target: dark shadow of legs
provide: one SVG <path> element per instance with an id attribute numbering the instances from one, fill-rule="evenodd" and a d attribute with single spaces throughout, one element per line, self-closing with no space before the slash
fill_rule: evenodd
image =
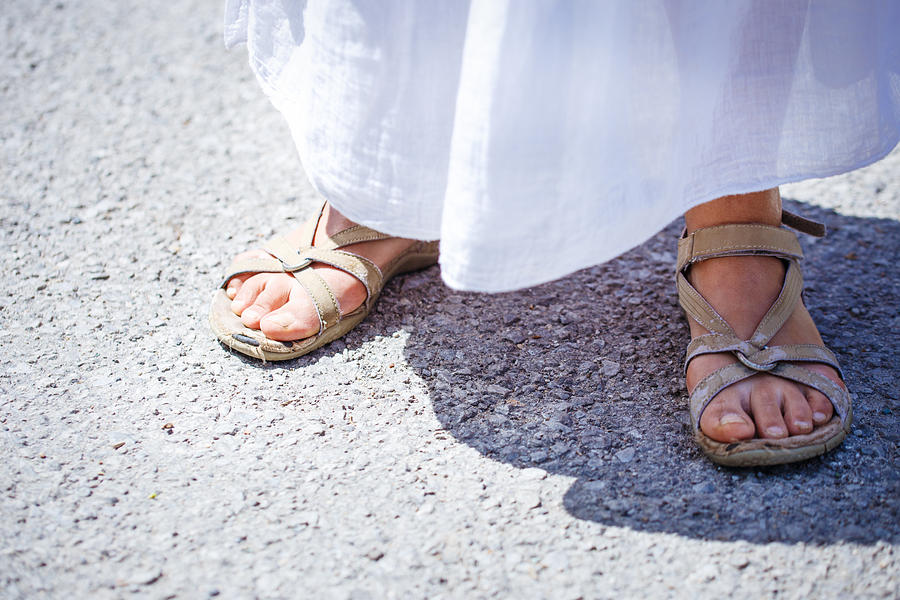
<path id="1" fill-rule="evenodd" d="M 405 350 L 409 364 L 428 385 L 437 417 L 453 436 L 493 459 L 577 478 L 563 500 L 573 517 L 646 531 L 674 533 L 702 539 L 825 543 L 849 541 L 871 544 L 900 541 L 900 474 L 897 467 L 900 363 L 895 359 L 895 335 L 900 329 L 900 222 L 842 216 L 820 208 L 787 202 L 787 208 L 827 223 L 831 231 L 825 240 L 804 239 L 807 303 L 825 339 L 841 361 L 854 401 L 855 429 L 840 449 L 807 463 L 760 470 L 728 470 L 704 459 L 691 440 L 681 362 L 690 336 L 676 299 L 673 280 L 674 248 L 681 225 L 675 223 L 643 245 L 616 260 L 529 290 L 499 295 L 457 293 L 442 287 L 431 272 L 401 280 L 402 293 L 386 294 L 379 309 L 381 332 L 395 320 L 412 334 Z"/>

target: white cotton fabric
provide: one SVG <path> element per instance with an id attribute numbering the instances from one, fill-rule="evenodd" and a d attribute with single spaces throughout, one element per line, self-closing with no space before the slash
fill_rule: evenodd
<path id="1" fill-rule="evenodd" d="M 874 161 L 891 151 L 900 136 L 900 3 L 892 0 L 728 1 L 625 0 L 615 1 L 475 0 L 465 1 L 229 0 L 226 10 L 226 44 L 246 42 L 253 68 L 267 94 L 288 121 L 309 181 L 327 200 L 353 220 L 396 236 L 441 240 L 443 278 L 454 288 L 498 292 L 536 284 L 608 260 L 645 240 L 686 209 L 719 196 L 769 188 L 782 183 L 846 172 Z"/>

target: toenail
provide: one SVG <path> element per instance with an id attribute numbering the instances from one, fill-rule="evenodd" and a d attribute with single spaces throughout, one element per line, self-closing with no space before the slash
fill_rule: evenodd
<path id="1" fill-rule="evenodd" d="M 806 421 L 795 421 L 794 423 L 795 427 L 802 430 L 811 428 L 811 423 Z"/>
<path id="2" fill-rule="evenodd" d="M 822 422 L 826 420 L 826 416 L 824 413 L 820 412 L 815 412 L 813 415 L 814 420 L 818 422 Z"/>
<path id="3" fill-rule="evenodd" d="M 776 426 L 766 428 L 766 432 L 769 437 L 780 437 L 785 433 L 783 428 Z"/>
<path id="4" fill-rule="evenodd" d="M 243 311 L 241 315 L 243 317 L 251 319 L 256 319 L 259 315 L 258 311 L 252 308 L 248 308 Z"/>
<path id="5" fill-rule="evenodd" d="M 294 323 L 295 319 L 291 315 L 285 314 L 277 314 L 266 317 L 266 323 L 269 324 L 270 323 L 278 326 L 283 328 L 287 328 L 289 326 Z"/>
<path id="6" fill-rule="evenodd" d="M 226 293 L 229 298 L 233 299 L 237 292 L 237 288 L 232 286 L 227 288 Z"/>
<path id="7" fill-rule="evenodd" d="M 731 413 L 733 414 L 726 414 L 721 417 L 719 423 L 720 425 L 741 424 L 745 423 L 745 420 L 739 415 Z"/>

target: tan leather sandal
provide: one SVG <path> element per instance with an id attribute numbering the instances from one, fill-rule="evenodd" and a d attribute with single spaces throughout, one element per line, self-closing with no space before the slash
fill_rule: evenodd
<path id="1" fill-rule="evenodd" d="M 324 205 L 317 219 L 306 224 L 302 239 L 310 240 L 307 245 L 296 249 L 283 236 L 277 236 L 267 242 L 264 248 L 270 257 L 235 260 L 230 266 L 212 301 L 209 318 L 212 330 L 223 344 L 246 355 L 267 361 L 288 360 L 311 352 L 347 333 L 367 316 L 386 283 L 395 275 L 425 268 L 437 262 L 439 251 L 438 242 L 416 241 L 382 270 L 370 260 L 340 248 L 360 242 L 389 239 L 390 236 L 359 225 L 345 229 L 313 246 L 317 228 L 324 210 Z M 284 272 L 291 273 L 309 293 L 316 307 L 320 323 L 319 332 L 310 338 L 287 342 L 268 339 L 261 331 L 247 328 L 231 309 L 231 302 L 224 289 L 230 279 L 240 274 L 261 272 L 278 273 Z M 316 263 L 323 263 L 351 274 L 362 282 L 367 292 L 365 303 L 351 313 L 341 316 L 338 303 L 331 289 L 311 266 Z"/>
<path id="2" fill-rule="evenodd" d="M 712 372 L 697 384 L 690 396 L 690 413 L 695 438 L 703 451 L 714 462 L 728 466 L 757 466 L 781 464 L 804 460 L 823 454 L 839 445 L 849 431 L 852 419 L 850 396 L 846 389 L 825 376 L 791 363 L 820 363 L 833 367 L 843 379 L 838 361 L 830 350 L 815 344 L 768 346 L 769 342 L 789 318 L 800 298 L 803 282 L 798 261 L 802 258 L 802 250 L 795 234 L 785 228 L 754 224 L 735 224 L 700 229 L 681 238 L 678 245 L 677 282 L 680 304 L 688 315 L 710 332 L 691 340 L 686 352 L 685 373 L 692 358 L 705 354 L 731 352 L 739 361 Z M 700 428 L 701 415 L 715 396 L 726 387 L 757 374 L 768 373 L 817 389 L 832 402 L 836 414 L 829 423 L 816 427 L 811 433 L 779 439 L 753 439 L 729 443 L 718 442 L 705 435 Z M 787 263 L 786 276 L 780 293 L 748 341 L 739 339 L 731 327 L 687 280 L 686 273 L 692 264 L 711 258 L 746 255 L 778 257 Z M 782 223 L 802 232 L 819 237 L 824 236 L 824 226 L 783 210 Z"/>

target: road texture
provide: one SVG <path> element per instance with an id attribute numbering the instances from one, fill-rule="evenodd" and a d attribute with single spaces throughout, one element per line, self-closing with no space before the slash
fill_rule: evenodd
<path id="1" fill-rule="evenodd" d="M 455 292 L 442 285 L 437 267 L 392 281 L 371 318 L 342 340 L 294 362 L 263 365 L 230 353 L 214 340 L 205 322 L 208 300 L 229 257 L 309 218 L 320 202 L 304 178 L 286 127 L 255 85 L 243 51 L 224 52 L 218 0 L 171 2 L 4 2 L 0 17 L 0 263 L 4 279 L 0 300 L 0 595 L 4 598 L 612 598 L 616 597 L 875 598 L 900 596 L 900 474 L 898 468 L 900 245 L 900 152 L 850 175 L 785 187 L 792 209 L 826 221 L 832 233 L 824 240 L 805 239 L 808 304 L 843 365 L 854 400 L 855 428 L 840 450 L 798 466 L 743 470 L 722 469 L 705 460 L 690 439 L 680 363 L 689 334 L 676 303 L 672 273 L 678 222 L 620 259 L 532 289 L 494 296 Z"/>

